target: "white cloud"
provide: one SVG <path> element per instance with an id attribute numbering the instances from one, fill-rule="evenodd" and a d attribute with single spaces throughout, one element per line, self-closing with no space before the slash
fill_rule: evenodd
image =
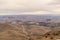
<path id="1" fill-rule="evenodd" d="M 19 14 L 17 13 L 21 14 L 22 11 L 22 14 L 28 13 L 26 14 L 33 14 L 31 13 L 36 14 L 37 13 L 44 14 L 42 13 L 47 12 L 48 14 L 51 13 L 49 14 L 54 13 L 59 13 L 57 10 L 57 7 L 60 11 L 60 0 L 0 0 L 0 15 L 3 14 L 1 15 L 5 14 L 3 15 L 7 14 L 11 15 L 9 14 Z M 44 11 L 41 13 L 39 12 Z M 55 11 L 53 11 L 54 9 Z M 56 10 L 57 12 L 55 12 Z"/>
<path id="2" fill-rule="evenodd" d="M 23 8 L 21 9 L 26 8 L 34 8 L 35 6 L 35 8 L 44 6 L 45 5 L 53 1 L 51 0 L 0 0 L 1 3 L 0 6 L 1 4 L 0 9 L 19 9 Z"/>

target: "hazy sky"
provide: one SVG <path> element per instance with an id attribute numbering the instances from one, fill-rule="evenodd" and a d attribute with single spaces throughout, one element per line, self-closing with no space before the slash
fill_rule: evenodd
<path id="1" fill-rule="evenodd" d="M 60 14 L 60 0 L 0 0 L 0 15 L 12 15 L 25 14 Z"/>

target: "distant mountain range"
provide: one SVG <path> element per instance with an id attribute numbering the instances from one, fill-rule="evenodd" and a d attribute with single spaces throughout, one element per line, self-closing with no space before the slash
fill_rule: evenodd
<path id="1" fill-rule="evenodd" d="M 48 18 L 52 18 L 50 17 L 55 18 L 53 17 L 58 18 L 60 17 L 60 15 L 56 15 L 55 13 L 55 15 L 49 14 L 44 14 L 42 15 L 0 15 L 0 18 L 7 18 L 7 17 L 11 18 L 16 17 L 16 18 L 23 17 L 30 17 L 34 18 L 37 17 L 35 18 L 39 17 Z"/>
<path id="2" fill-rule="evenodd" d="M 42 15 L 0 15 L 0 22 L 2 20 L 7 21 L 5 20 L 9 21 L 14 20 L 27 21 L 31 21 L 35 22 L 46 21 L 47 19 L 51 19 L 50 23 L 51 22 L 60 22 L 60 15 L 55 15 L 49 14 L 46 14 Z"/>

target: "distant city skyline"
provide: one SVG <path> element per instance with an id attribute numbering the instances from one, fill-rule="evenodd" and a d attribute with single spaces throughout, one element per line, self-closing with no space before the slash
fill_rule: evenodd
<path id="1" fill-rule="evenodd" d="M 35 15 L 39 14 L 37 15 L 44 14 L 60 14 L 60 0 L 0 0 L 0 15 L 15 15 L 28 14 L 37 14 Z"/>

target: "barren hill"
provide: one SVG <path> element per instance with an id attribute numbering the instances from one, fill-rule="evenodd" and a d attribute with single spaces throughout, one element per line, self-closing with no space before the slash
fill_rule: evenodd
<path id="1" fill-rule="evenodd" d="M 60 37 L 59 31 L 60 32 L 60 21 L 59 20 L 60 20 L 60 18 L 59 18 L 60 16 L 45 16 L 44 15 L 43 16 L 41 15 L 41 16 L 36 16 L 36 15 L 35 16 L 32 15 L 32 16 L 27 16 L 25 15 L 25 16 L 23 15 L 23 16 L 0 16 L 0 40 L 55 40 Z M 54 35 L 55 33 L 57 33 L 56 35 Z M 53 38 L 52 37 L 53 36 Z M 54 34 L 53 33 L 54 33 Z M 47 36 L 46 36 L 47 35 Z M 47 37 L 47 38 L 46 37 Z M 51 39 L 50 38 L 51 38 Z M 54 39 L 53 39 L 54 38 Z M 55 39 L 56 38 L 56 39 Z"/>

